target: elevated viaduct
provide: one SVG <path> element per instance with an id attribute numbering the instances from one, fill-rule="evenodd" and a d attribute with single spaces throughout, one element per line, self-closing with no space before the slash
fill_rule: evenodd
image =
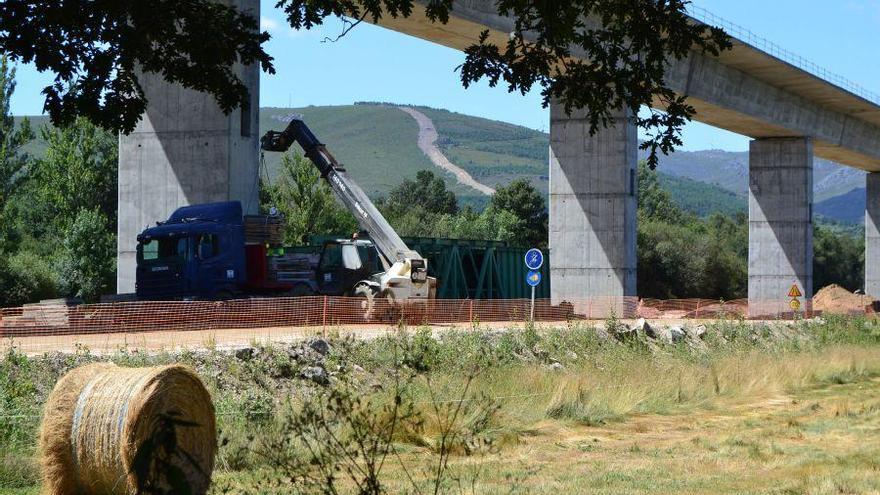
<path id="1" fill-rule="evenodd" d="M 695 120 L 751 137 L 749 161 L 749 301 L 755 312 L 779 310 L 792 283 L 798 284 L 807 299 L 812 296 L 812 223 L 813 155 L 871 172 L 867 181 L 865 281 L 867 292 L 880 296 L 880 105 L 737 38 L 732 49 L 715 58 L 694 52 L 670 66 L 667 83 L 697 109 Z M 550 109 L 550 254 L 553 302 L 636 295 L 636 174 L 638 139 L 636 129 L 621 110 L 616 124 L 590 137 L 584 113 L 567 114 L 555 103 Z M 256 136 L 244 131 L 256 132 L 256 102 L 243 115 L 223 116 L 203 97 L 154 80 L 150 110 L 134 135 L 120 139 L 120 292 L 133 290 L 133 238 L 142 225 L 163 217 L 175 207 L 188 202 L 232 198 L 255 204 L 252 186 L 256 171 Z M 382 19 L 383 27 L 460 50 L 472 44 L 486 28 L 494 42 L 504 44 L 514 24 L 512 18 L 498 15 L 493 0 L 458 0 L 447 25 L 429 22 L 420 6 L 408 19 Z M 223 156 L 207 158 L 198 152 L 209 148 L 208 135 L 225 145 Z M 259 15 L 257 0 L 238 0 L 238 5 Z M 253 91 L 257 89 L 256 67 L 244 69 Z M 186 177 L 214 177 L 208 183 L 187 181 Z M 154 172 L 161 176 L 160 185 L 145 178 Z"/>
<path id="2" fill-rule="evenodd" d="M 868 177 L 868 206 L 866 214 L 866 290 L 880 296 L 880 121 L 880 105 L 821 78 L 734 37 L 732 49 L 714 57 L 693 52 L 685 59 L 671 63 L 667 84 L 679 94 L 687 95 L 699 121 L 750 137 L 749 174 L 749 270 L 748 293 L 751 307 L 756 313 L 779 310 L 792 284 L 797 283 L 806 297 L 812 297 L 812 225 L 813 155 L 872 172 Z M 557 105 L 550 105 L 550 252 L 553 302 L 591 297 L 636 295 L 636 193 L 637 131 L 622 111 L 617 115 L 617 124 L 590 137 L 584 113 L 567 114 Z M 460 50 L 474 43 L 481 31 L 488 29 L 492 40 L 503 45 L 514 27 L 513 18 L 498 15 L 492 0 L 457 0 L 449 24 L 431 23 L 420 11 L 405 19 L 383 19 L 381 26 Z"/>

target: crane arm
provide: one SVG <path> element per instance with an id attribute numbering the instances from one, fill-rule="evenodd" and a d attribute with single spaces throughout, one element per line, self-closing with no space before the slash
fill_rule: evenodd
<path id="1" fill-rule="evenodd" d="M 347 174 L 345 169 L 316 137 L 301 119 L 293 119 L 283 131 L 268 131 L 261 139 L 261 149 L 266 151 L 281 152 L 287 151 L 295 141 L 303 148 L 306 157 L 310 159 L 338 197 L 357 220 L 361 228 L 367 231 L 381 254 L 391 263 L 407 260 L 423 260 L 417 252 L 410 250 L 364 192 Z"/>

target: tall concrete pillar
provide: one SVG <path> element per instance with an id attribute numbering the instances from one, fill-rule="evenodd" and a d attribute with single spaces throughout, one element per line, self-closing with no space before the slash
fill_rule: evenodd
<path id="1" fill-rule="evenodd" d="M 627 118 L 627 113 L 622 110 L 615 114 L 615 124 L 600 131 L 592 137 L 589 133 L 590 122 L 585 111 L 575 111 L 569 117 L 560 104 L 552 103 L 550 110 L 550 179 L 549 249 L 551 273 L 551 298 L 554 305 L 566 301 L 574 305 L 576 312 L 600 317 L 613 308 L 618 316 L 629 316 L 634 306 L 623 301 L 626 296 L 636 296 L 636 210 L 638 142 L 636 128 Z"/>
<path id="2" fill-rule="evenodd" d="M 258 118 L 259 102 L 259 66 L 236 67 L 236 72 L 250 90 L 250 106 L 225 115 L 210 95 L 168 83 L 159 75 L 146 75 L 139 78 L 150 104 L 132 134 L 119 136 L 118 202 L 117 293 L 134 292 L 137 234 L 146 226 L 165 219 L 178 207 L 191 204 L 239 199 L 247 213 L 258 210 L 258 176 L 259 154 Z M 231 3 L 259 19 L 259 0 L 236 0 Z"/>
<path id="3" fill-rule="evenodd" d="M 865 276 L 865 293 L 880 298 L 880 172 L 867 173 L 866 182 L 866 204 L 865 227 L 865 258 L 864 262 Z"/>
<path id="4" fill-rule="evenodd" d="M 749 168 L 749 245 L 748 290 L 750 316 L 766 316 L 790 311 L 788 294 L 793 284 L 797 284 L 803 295 L 802 303 L 812 298 L 813 256 L 812 234 L 813 170 L 813 146 L 810 138 L 769 138 L 755 140 L 750 143 Z"/>

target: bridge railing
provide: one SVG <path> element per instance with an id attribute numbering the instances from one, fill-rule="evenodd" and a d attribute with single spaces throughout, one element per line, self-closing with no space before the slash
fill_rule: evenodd
<path id="1" fill-rule="evenodd" d="M 869 90 L 863 86 L 839 74 L 820 66 L 798 54 L 784 48 L 742 26 L 729 21 L 703 8 L 690 4 L 687 9 L 690 16 L 699 21 L 709 25 L 722 28 L 730 35 L 768 54 L 814 75 L 873 103 L 880 104 L 880 94 Z"/>

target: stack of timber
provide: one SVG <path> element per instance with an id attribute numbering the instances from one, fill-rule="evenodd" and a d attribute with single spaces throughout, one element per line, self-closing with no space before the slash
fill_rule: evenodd
<path id="1" fill-rule="evenodd" d="M 20 315 L 4 316 L 1 324 L 7 326 L 40 327 L 67 327 L 70 323 L 71 309 L 83 303 L 82 299 L 74 298 L 64 298 L 60 299 L 52 299 L 42 300 L 37 303 L 24 304 Z"/>
<path id="2" fill-rule="evenodd" d="M 244 221 L 245 242 L 251 244 L 263 244 L 278 245 L 282 243 L 282 217 L 275 215 L 245 215 Z"/>

